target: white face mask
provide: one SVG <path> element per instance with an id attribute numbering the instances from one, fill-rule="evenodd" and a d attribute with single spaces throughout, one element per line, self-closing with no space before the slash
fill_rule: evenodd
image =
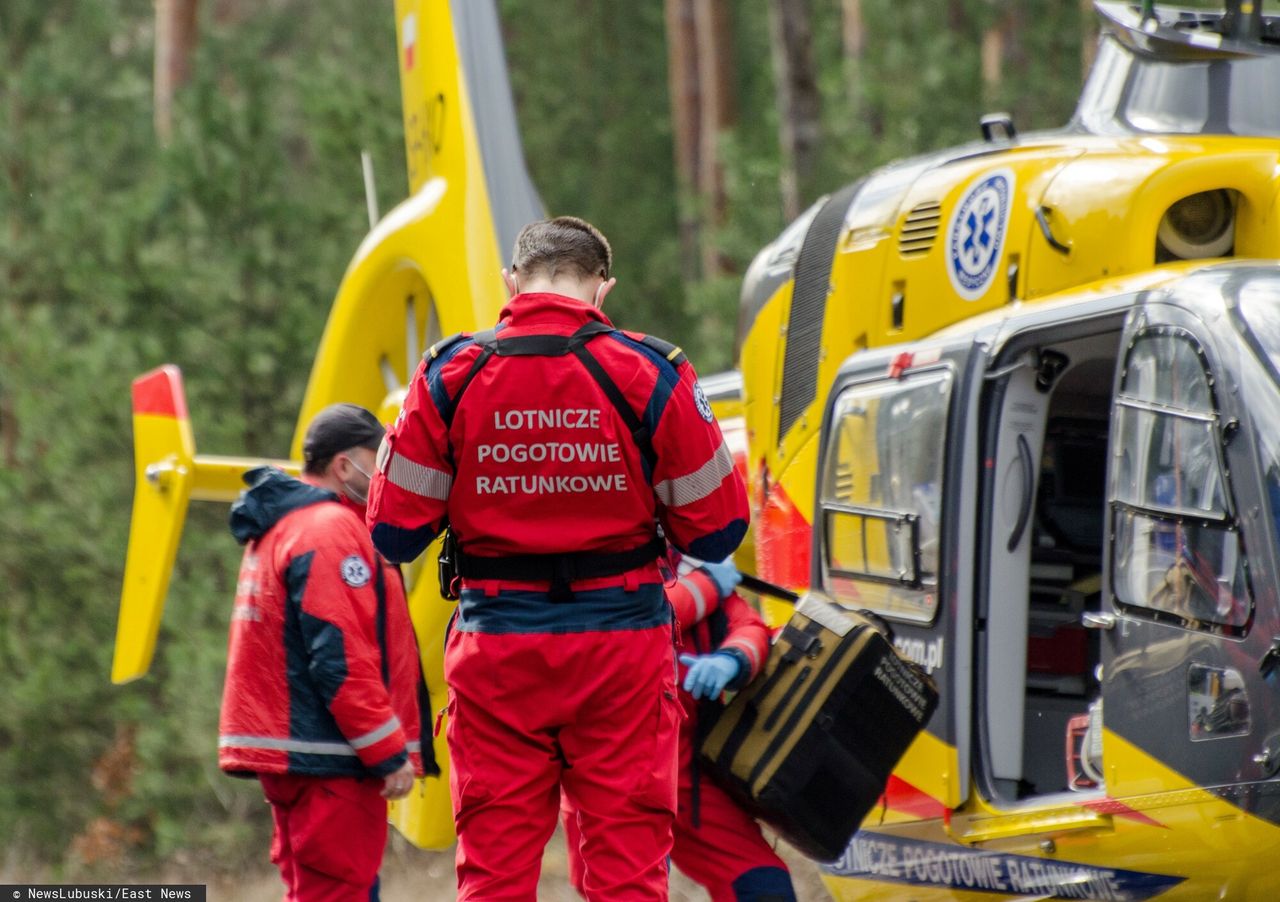
<path id="1" fill-rule="evenodd" d="M 351 500 L 360 505 L 367 505 L 368 491 L 372 476 L 372 474 L 365 471 L 356 463 L 354 459 L 348 457 L 348 460 L 352 467 L 366 479 L 365 490 L 359 490 L 346 481 L 342 480 L 342 485 L 347 495 Z"/>

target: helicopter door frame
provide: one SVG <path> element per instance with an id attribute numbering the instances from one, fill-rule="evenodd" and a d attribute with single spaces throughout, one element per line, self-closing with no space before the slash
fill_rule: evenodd
<path id="1" fill-rule="evenodd" d="M 976 486 L 964 476 L 977 468 L 975 392 L 982 384 L 972 336 L 944 342 L 930 341 L 859 353 L 845 363 L 828 397 L 818 471 L 812 580 L 837 602 L 853 609 L 869 609 L 891 621 L 897 649 L 929 671 L 939 686 L 941 701 L 929 723 L 894 771 L 885 797 L 889 809 L 899 808 L 916 819 L 942 818 L 968 798 L 969 787 L 972 709 L 972 600 Z M 863 540 L 853 566 L 840 559 L 838 530 L 853 501 L 867 509 L 866 497 L 886 514 L 869 522 L 891 523 L 891 512 L 908 518 L 914 538 L 936 542 L 932 566 L 907 568 L 901 580 L 886 579 L 884 566 L 870 567 Z M 898 460 L 882 431 L 894 432 L 903 422 L 894 401 L 906 398 L 916 389 L 947 394 L 945 418 L 924 436 L 900 436 L 941 450 L 940 485 L 914 484 L 896 496 L 888 487 L 911 474 L 890 470 Z M 859 463 L 853 470 L 837 472 L 842 447 Z M 852 416 L 863 421 L 845 429 L 842 418 Z M 847 446 L 869 441 L 861 454 Z M 869 434 L 864 424 L 870 421 L 878 428 Z M 936 498 L 936 506 L 921 499 Z"/>
<path id="2" fill-rule="evenodd" d="M 1118 799 L 1155 793 L 1151 816 L 1161 819 L 1160 795 L 1200 786 L 1230 801 L 1246 792 L 1271 798 L 1265 805 L 1275 815 L 1277 786 L 1268 773 L 1267 749 L 1278 744 L 1272 690 L 1258 670 L 1272 643 L 1273 612 L 1259 612 L 1259 600 L 1272 593 L 1256 583 L 1270 538 L 1259 512 L 1267 509 L 1250 414 L 1240 391 L 1240 367 L 1248 362 L 1236 332 L 1205 304 L 1197 312 L 1160 298 L 1137 309 L 1126 326 L 1122 365 L 1118 367 L 1112 428 L 1114 446 L 1108 470 L 1109 541 L 1102 637 L 1103 755 L 1109 795 Z"/>
<path id="3" fill-rule="evenodd" d="M 1089 693 L 1088 651 L 1056 628 L 1041 645 L 1032 646 L 1032 636 L 1054 625 L 1082 636 L 1078 616 L 1089 603 L 1083 585 L 1099 584 L 1105 561 L 1103 464 L 1116 349 L 1134 294 L 1103 298 L 1065 310 L 1033 311 L 1005 322 L 998 337 L 982 343 L 988 348 L 978 396 L 981 466 L 969 471 L 969 481 L 979 486 L 974 619 L 974 776 L 982 796 L 1000 812 L 1077 803 L 1084 797 L 1069 792 L 1068 763 L 1061 758 L 1069 713 L 1085 714 Z M 1068 543 L 1055 551 L 1045 530 L 1046 479 L 1052 475 L 1052 440 L 1059 422 L 1073 423 L 1064 412 L 1092 409 L 1088 422 L 1104 445 L 1095 449 L 1097 484 L 1092 501 L 1096 525 L 1095 545 L 1072 552 Z M 1022 817 L 1000 829 L 1004 835 L 1036 834 L 1047 827 L 1035 818 Z M 1041 774 L 1026 774 L 1027 755 L 1043 757 L 1049 747 L 1062 772 L 1054 775 L 1048 761 L 1040 763 Z M 954 823 L 959 834 L 988 829 L 986 816 Z M 1061 655 L 1063 667 L 1036 659 L 1043 651 Z M 1034 736 L 1030 733 L 1028 704 L 1040 712 Z M 1045 737 L 1046 724 L 1060 721 L 1061 731 Z M 1054 776 L 1043 786 L 1038 777 Z M 1061 654 L 1064 646 L 1077 654 Z"/>

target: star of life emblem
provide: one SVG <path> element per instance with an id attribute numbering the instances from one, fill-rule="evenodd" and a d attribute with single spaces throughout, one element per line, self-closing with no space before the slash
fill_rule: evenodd
<path id="1" fill-rule="evenodd" d="M 714 418 L 714 414 L 710 404 L 700 384 L 695 383 L 694 392 L 694 396 L 697 409 L 699 413 L 705 421 L 712 422 Z"/>
<path id="2" fill-rule="evenodd" d="M 358 555 L 350 555 L 341 562 L 340 569 L 340 575 L 344 582 L 353 588 L 360 588 L 368 584 L 372 576 L 370 567 L 363 558 Z"/>
<path id="3" fill-rule="evenodd" d="M 1007 169 L 988 174 L 965 191 L 952 214 L 947 234 L 949 256 L 947 269 L 953 288 L 965 300 L 976 300 L 986 293 L 995 278 L 1002 256 L 1014 179 L 1013 173 Z"/>

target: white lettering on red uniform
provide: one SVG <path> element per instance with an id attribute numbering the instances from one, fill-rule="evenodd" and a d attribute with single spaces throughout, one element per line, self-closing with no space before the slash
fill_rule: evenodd
<path id="1" fill-rule="evenodd" d="M 516 494 L 537 495 L 546 494 L 627 491 L 627 477 L 624 472 L 604 475 L 565 475 L 548 476 L 538 475 L 476 476 L 476 494 Z"/>
<path id="2" fill-rule="evenodd" d="M 549 410 L 518 410 L 494 411 L 494 428 L 500 430 L 563 429 L 598 429 L 600 425 L 600 409 L 566 408 L 556 408 Z"/>
<path id="3" fill-rule="evenodd" d="M 617 442 L 591 441 L 587 435 L 580 441 L 519 441 L 482 443 L 476 446 L 476 462 L 481 472 L 475 478 L 476 494 L 511 494 L 534 495 L 628 492 L 628 478 L 625 469 L 604 473 L 533 474 L 509 471 L 530 464 L 624 464 L 623 451 Z M 593 408 L 497 409 L 493 414 L 494 431 L 521 433 L 546 431 L 589 430 L 600 431 L 601 411 Z"/>

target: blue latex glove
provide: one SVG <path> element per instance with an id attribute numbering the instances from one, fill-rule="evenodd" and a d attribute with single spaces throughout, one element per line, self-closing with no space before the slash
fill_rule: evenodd
<path id="1" fill-rule="evenodd" d="M 737 658 L 727 652 L 717 652 L 701 656 L 681 654 L 678 659 L 689 667 L 682 687 L 692 694 L 695 699 L 716 698 L 723 692 L 725 687 L 739 675 L 740 663 Z"/>
<path id="2" fill-rule="evenodd" d="M 724 600 L 742 580 L 742 576 L 730 558 L 718 563 L 703 563 L 702 567 L 708 574 L 716 585 L 720 600 Z"/>

